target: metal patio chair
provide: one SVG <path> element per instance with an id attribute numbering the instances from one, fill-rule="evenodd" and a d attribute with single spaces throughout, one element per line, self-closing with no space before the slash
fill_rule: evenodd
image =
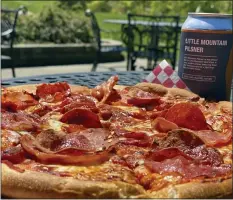
<path id="1" fill-rule="evenodd" d="M 7 54 L 8 55 L 1 55 L 1 62 L 7 62 L 7 65 L 2 65 L 2 68 L 11 68 L 13 77 L 15 77 L 15 73 L 13 57 L 13 48 L 16 35 L 16 28 L 18 17 L 20 12 L 26 13 L 27 11 L 27 9 L 25 7 L 21 6 L 21 7 L 15 10 L 6 9 L 2 8 L 1 11 L 1 44 L 2 48 L 8 48 L 9 50 Z"/>
<path id="2" fill-rule="evenodd" d="M 126 43 L 127 49 L 127 70 L 135 70 L 136 66 L 136 60 L 139 58 L 147 58 L 147 66 L 140 67 L 146 70 L 152 70 L 156 66 L 158 59 L 168 59 L 171 63 L 174 69 L 176 63 L 177 49 L 178 37 L 180 30 L 179 20 L 179 16 L 160 16 L 138 15 L 128 13 L 128 25 L 124 26 L 123 31 L 122 40 Z"/>
<path id="3" fill-rule="evenodd" d="M 109 30 L 105 30 L 100 28 L 96 18 L 93 12 L 89 9 L 88 8 L 85 12 L 85 14 L 88 18 L 89 16 L 91 20 L 92 33 L 93 32 L 94 45 L 96 52 L 95 58 L 93 64 L 91 71 L 96 71 L 97 67 L 100 62 L 102 54 L 102 53 L 107 52 L 120 52 L 124 50 L 125 50 L 125 48 L 117 46 L 110 46 L 107 48 L 103 48 L 103 41 L 101 37 L 101 32 L 104 32 L 109 34 L 113 34 L 118 32 L 119 31 Z"/>

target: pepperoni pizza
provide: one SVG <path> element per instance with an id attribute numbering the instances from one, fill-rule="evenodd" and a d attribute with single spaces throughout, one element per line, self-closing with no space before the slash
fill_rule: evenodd
<path id="1" fill-rule="evenodd" d="M 160 85 L 148 83 L 140 83 L 134 86 L 117 86 L 118 76 L 113 76 L 109 80 L 94 88 L 69 85 L 65 82 L 46 84 L 18 86 L 6 88 L 2 88 L 1 107 L 1 122 L 2 138 L 1 142 L 2 178 L 2 193 L 5 197 L 18 198 L 200 198 L 223 197 L 232 195 L 232 106 L 230 102 L 209 102 L 195 94 L 185 90 L 174 88 L 166 88 Z"/>

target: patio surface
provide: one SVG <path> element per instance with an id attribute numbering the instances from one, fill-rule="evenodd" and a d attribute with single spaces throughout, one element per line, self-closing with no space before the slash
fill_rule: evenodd
<path id="1" fill-rule="evenodd" d="M 69 65 L 49 66 L 28 67 L 22 68 L 17 68 L 15 69 L 16 73 L 16 77 L 36 76 L 37 75 L 52 74 L 71 73 L 86 72 L 90 72 L 92 65 L 93 64 L 79 64 L 77 65 Z M 126 61 L 121 61 L 123 62 L 105 63 L 101 63 L 98 65 L 97 72 L 106 71 L 126 71 Z M 2 79 L 6 79 L 13 78 L 11 69 L 2 69 L 1 71 L 1 75 Z M 140 66 L 146 66 L 146 60 L 141 59 L 137 61 L 137 65 Z M 141 69 L 136 69 L 139 70 Z"/>

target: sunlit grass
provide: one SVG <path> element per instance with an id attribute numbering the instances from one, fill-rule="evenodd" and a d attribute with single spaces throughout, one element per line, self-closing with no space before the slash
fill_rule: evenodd
<path id="1" fill-rule="evenodd" d="M 106 23 L 103 21 L 106 19 L 126 19 L 127 17 L 127 15 L 121 15 L 114 13 L 103 13 L 99 12 L 101 13 L 96 13 L 96 17 L 99 24 L 100 28 L 109 31 L 113 30 L 116 31 L 120 31 L 117 33 L 106 33 L 102 32 L 102 37 L 105 38 L 109 38 L 113 39 L 120 40 L 120 36 L 121 26 L 116 24 Z M 2 1 L 2 8 L 15 9 L 21 7 L 19 6 L 23 6 L 27 7 L 28 11 L 34 13 L 38 13 L 44 9 L 44 8 L 58 3 L 59 2 L 53 1 Z M 78 17 L 78 12 L 77 15 Z"/>
<path id="2" fill-rule="evenodd" d="M 106 33 L 102 32 L 102 37 L 105 38 L 109 38 L 117 40 L 120 40 L 121 34 L 121 25 L 117 24 L 108 23 L 104 22 L 104 20 L 111 19 L 127 19 L 127 15 L 122 15 L 114 13 L 102 13 L 98 12 L 100 13 L 95 13 L 98 23 L 100 27 L 100 28 L 109 31 L 114 31 L 114 33 Z"/>
<path id="3" fill-rule="evenodd" d="M 5 0 L 1 1 L 2 7 L 2 8 L 13 9 L 20 8 L 18 7 L 23 6 L 27 7 L 28 11 L 35 13 L 37 13 L 41 11 L 44 7 L 56 4 L 58 3 L 55 1 L 3 1 Z"/>

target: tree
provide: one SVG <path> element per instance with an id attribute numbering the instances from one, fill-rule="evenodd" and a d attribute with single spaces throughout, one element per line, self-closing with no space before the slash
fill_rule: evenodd
<path id="1" fill-rule="evenodd" d="M 193 1 L 189 0 L 191 1 L 165 1 L 155 1 L 151 2 L 150 7 L 151 7 L 150 14 L 171 15 L 179 15 L 185 17 L 188 15 L 188 12 L 198 12 L 219 13 L 226 13 L 231 14 L 232 12 L 232 1 L 213 1 L 209 0 L 201 1 Z"/>
<path id="2" fill-rule="evenodd" d="M 80 10 L 86 10 L 87 6 L 86 5 L 86 1 L 84 0 L 74 0 L 70 1 L 64 0 L 59 0 L 59 2 L 58 6 L 61 8 L 65 9 Z"/>

